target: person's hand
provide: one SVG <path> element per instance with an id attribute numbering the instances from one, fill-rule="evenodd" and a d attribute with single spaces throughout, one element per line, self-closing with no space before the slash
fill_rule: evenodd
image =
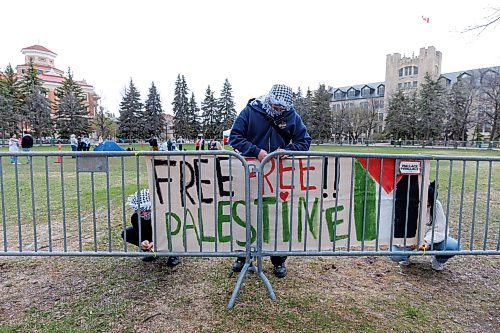
<path id="1" fill-rule="evenodd" d="M 422 244 L 419 248 L 420 251 L 424 251 L 429 249 L 429 244 L 428 246 L 427 242 L 424 242 L 424 244 Z"/>
<path id="2" fill-rule="evenodd" d="M 153 246 L 153 242 L 149 242 L 148 240 L 144 240 L 141 244 L 141 249 L 145 251 L 149 251 L 152 250 Z"/>
<path id="3" fill-rule="evenodd" d="M 286 155 L 280 155 L 279 158 L 284 159 L 288 158 L 290 156 Z M 283 149 L 280 148 L 275 151 L 279 152 L 284 152 L 287 150 Z"/>
<path id="4" fill-rule="evenodd" d="M 257 159 L 260 161 L 262 161 L 268 154 L 266 150 L 262 149 L 261 149 L 258 155 Z"/>

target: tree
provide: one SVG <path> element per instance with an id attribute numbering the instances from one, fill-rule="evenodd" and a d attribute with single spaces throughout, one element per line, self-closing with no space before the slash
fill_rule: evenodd
<path id="1" fill-rule="evenodd" d="M 68 74 L 63 81 L 60 87 L 56 88 L 55 95 L 57 98 L 56 128 L 60 136 L 64 137 L 68 137 L 72 134 L 81 135 L 87 135 L 90 131 L 90 124 L 87 109 L 85 104 L 86 98 L 84 97 L 84 93 L 80 85 L 74 80 L 70 69 L 68 69 Z"/>
<path id="2" fill-rule="evenodd" d="M 174 99 L 172 103 L 173 107 L 173 113 L 174 117 L 173 121 L 174 125 L 174 129 L 177 136 L 187 138 L 192 131 L 190 123 L 189 125 L 188 106 L 188 90 L 186 81 L 184 76 L 179 74 L 175 84 Z"/>
<path id="3" fill-rule="evenodd" d="M 474 97 L 476 94 L 476 90 L 474 83 L 475 79 L 471 77 L 463 77 L 454 84 L 448 94 L 447 111 L 446 113 L 447 125 L 446 131 L 450 138 L 454 140 L 458 140 L 467 141 L 467 133 L 473 124 L 473 116 L 475 109 Z"/>
<path id="4" fill-rule="evenodd" d="M 140 94 L 134 84 L 132 79 L 130 79 L 128 90 L 126 89 L 120 105 L 119 114 L 120 112 L 119 121 L 119 125 L 117 135 L 122 138 L 143 138 L 145 133 L 141 133 L 141 118 L 143 107 L 143 105 L 140 100 Z"/>
<path id="5" fill-rule="evenodd" d="M 4 140 L 9 135 L 8 133 L 14 132 L 17 128 L 17 119 L 16 115 L 13 110 L 13 107 L 11 101 L 7 99 L 0 92 L 0 119 L 2 119 L 0 122 L 0 134 Z"/>
<path id="6" fill-rule="evenodd" d="M 199 119 L 199 114 L 200 110 L 196 102 L 194 93 L 192 93 L 189 101 L 188 108 L 188 120 L 190 124 L 191 124 L 188 138 L 196 138 L 197 136 L 201 131 L 201 125 Z"/>
<path id="7" fill-rule="evenodd" d="M 54 131 L 53 123 L 51 115 L 51 108 L 49 102 L 45 96 L 40 90 L 39 87 L 34 87 L 30 93 L 26 97 L 25 103 L 23 107 L 23 114 L 25 114 L 31 125 L 31 131 L 34 136 L 38 138 L 48 136 L 52 136 Z"/>
<path id="8" fill-rule="evenodd" d="M 219 123 L 220 119 L 217 116 L 217 103 L 214 97 L 214 93 L 211 90 L 209 85 L 206 91 L 205 97 L 201 105 L 202 117 L 202 129 L 205 137 L 210 138 L 216 138 L 218 129 L 220 127 Z"/>
<path id="9" fill-rule="evenodd" d="M 372 97 L 369 97 L 364 105 L 363 110 L 365 122 L 366 139 L 370 139 L 373 131 L 377 126 L 378 124 L 377 120 L 379 112 L 379 101 Z"/>
<path id="10" fill-rule="evenodd" d="M 490 135 L 491 141 L 500 138 L 500 67 L 498 67 L 493 70 L 487 70 L 481 73 L 480 80 L 480 97 L 479 99 L 484 111 L 484 115 L 485 119 L 491 128 Z"/>
<path id="11" fill-rule="evenodd" d="M 478 34 L 481 34 L 484 30 L 493 25 L 499 22 L 500 22 L 500 8 L 491 8 L 492 12 L 491 14 L 486 17 L 485 16 L 485 21 L 483 23 L 467 27 L 463 32 L 467 32 L 480 30 Z"/>
<path id="12" fill-rule="evenodd" d="M 144 113 L 144 123 L 148 125 L 144 127 L 146 137 L 161 137 L 164 132 L 165 134 L 166 125 L 166 121 L 164 117 L 164 113 L 161 105 L 161 101 L 160 96 L 153 81 L 147 98 L 145 102 Z"/>
<path id="13" fill-rule="evenodd" d="M 312 138 L 317 139 L 322 141 L 331 139 L 332 131 L 331 125 L 332 123 L 332 112 L 330 106 L 330 94 L 326 89 L 324 84 L 321 84 L 318 89 L 314 93 L 312 98 L 311 111 L 310 117 L 308 117 L 308 121 L 309 125 L 308 130 Z"/>
<path id="14" fill-rule="evenodd" d="M 22 129 L 21 118 L 22 120 L 22 106 L 24 102 L 24 97 L 21 82 L 18 78 L 11 65 L 9 64 L 6 68 L 3 79 L 0 82 L 0 95 L 3 96 L 2 126 L 2 134 L 6 130 L 15 131 L 19 124 L 19 128 Z"/>
<path id="15" fill-rule="evenodd" d="M 433 80 L 427 72 L 424 81 L 421 85 L 418 95 L 417 102 L 417 119 L 418 131 L 420 138 L 427 140 L 433 138 L 440 137 L 445 127 L 446 100 L 445 95 L 445 89 L 437 80 Z"/>
<path id="16" fill-rule="evenodd" d="M 30 94 L 33 90 L 33 89 L 38 88 L 39 90 L 42 94 L 46 94 L 47 90 L 46 89 L 42 87 L 42 82 L 38 77 L 38 70 L 34 67 L 32 62 L 30 60 L 29 66 L 26 72 L 21 81 L 21 89 L 24 93 L 24 95 L 26 95 Z M 71 72 L 69 72 L 69 75 L 71 75 Z"/>
<path id="17" fill-rule="evenodd" d="M 110 138 L 116 135 L 117 126 L 113 119 L 114 118 L 112 114 L 104 111 L 104 107 L 99 106 L 99 110 L 96 114 L 95 120 L 96 132 L 96 136 L 104 138 Z"/>
<path id="18" fill-rule="evenodd" d="M 416 134 L 417 129 L 416 104 L 416 94 L 411 94 L 407 95 L 403 91 L 399 90 L 389 99 L 389 106 L 386 119 L 385 132 L 391 135 L 395 139 L 403 138 L 414 139 Z"/>
<path id="19" fill-rule="evenodd" d="M 218 106 L 218 115 L 220 118 L 220 126 L 217 130 L 217 135 L 213 138 L 221 137 L 224 130 L 231 128 L 233 124 L 236 117 L 236 113 L 234 100 L 232 94 L 232 88 L 227 78 L 224 82 L 223 87 L 221 91 L 220 97 L 217 102 Z"/>

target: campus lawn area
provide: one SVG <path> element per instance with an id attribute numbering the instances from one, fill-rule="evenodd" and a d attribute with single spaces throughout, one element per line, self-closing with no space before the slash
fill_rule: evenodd
<path id="1" fill-rule="evenodd" d="M 269 259 L 265 261 L 266 274 L 270 279 L 277 297 L 275 302 L 268 299 L 265 288 L 254 274 L 248 274 L 233 310 L 227 310 L 226 306 L 236 281 L 236 275 L 230 277 L 231 258 L 182 258 L 182 263 L 174 269 L 166 268 L 166 258 L 148 264 L 138 258 L 16 257 L 0 257 L 0 332 L 237 332 L 244 331 L 273 332 L 500 332 L 500 256 L 462 256 L 451 259 L 442 273 L 430 269 L 430 256 L 413 257 L 411 266 L 400 267 L 383 257 L 292 257 L 286 262 L 289 272 L 285 280 L 272 277 Z M 33 186 L 36 195 L 32 196 L 29 178 L 19 180 L 23 230 L 28 232 L 32 224 L 30 207 L 33 199 L 36 204 L 40 233 L 46 231 L 47 217 L 40 213 L 47 209 L 45 174 L 49 174 L 50 204 L 55 232 L 62 217 L 60 166 L 53 163 L 56 158 L 50 157 L 46 165 L 42 158 L 33 164 L 34 181 Z M 110 222 L 113 228 L 109 238 L 119 244 L 122 219 L 121 175 L 110 177 L 108 186 L 103 174 L 96 174 L 94 181 L 96 209 L 108 221 L 106 202 L 108 191 L 111 199 Z M 476 219 L 483 222 L 485 214 L 489 167 L 487 162 L 466 164 L 465 194 L 463 220 L 471 220 L 473 200 L 471 194 L 478 187 Z M 343 152 L 452 155 L 465 156 L 500 156 L 500 151 L 451 149 L 312 145 L 313 150 Z M 453 221 L 457 221 L 461 185 L 462 163 L 454 162 L 450 179 L 449 162 L 440 162 L 439 182 L 441 194 L 452 186 L 450 202 Z M 93 250 L 93 232 L 90 176 L 82 175 L 80 179 L 83 246 L 84 250 Z M 488 247 L 498 243 L 500 220 L 500 171 L 492 169 L 490 198 Z M 76 232 L 77 206 L 74 166 L 74 160 L 65 158 L 65 207 L 69 231 Z M 16 244 L 17 212 L 9 203 L 16 202 L 16 184 L 11 177 L 3 183 L 7 206 L 6 223 L 9 227 L 8 244 Z M 124 162 L 125 190 L 128 195 L 136 190 L 135 158 Z M 96 230 L 97 238 L 105 240 L 98 244 L 100 250 L 105 250 L 108 230 L 104 228 Z M 4 156 L 2 162 L 4 176 L 13 176 L 14 168 Z M 143 187 L 146 183 L 145 167 L 141 164 L 139 183 Z M 17 166 L 20 173 L 29 174 L 29 166 L 22 164 Z M 122 163 L 117 159 L 112 161 L 111 168 L 120 169 Z M 22 244 L 33 247 L 33 239 L 26 237 Z M 78 246 L 76 239 L 68 239 L 68 246 Z M 484 234 L 484 225 L 478 225 L 477 234 Z M 62 239 L 53 239 L 54 246 L 61 246 Z M 148 150 L 150 146 L 138 144 L 135 148 Z M 482 238 L 478 236 L 473 245 L 482 245 Z M 464 222 L 464 237 L 470 234 Z M 476 185 L 475 178 L 476 167 L 479 177 Z M 35 147 L 35 152 L 48 147 Z"/>

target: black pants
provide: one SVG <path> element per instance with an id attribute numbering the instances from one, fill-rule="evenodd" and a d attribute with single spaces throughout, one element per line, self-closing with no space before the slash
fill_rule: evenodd
<path id="1" fill-rule="evenodd" d="M 147 240 L 151 242 L 152 240 L 152 229 L 147 227 L 143 227 L 141 231 L 141 239 L 139 242 L 139 230 L 131 226 L 132 227 L 128 227 L 121 233 L 121 237 L 129 243 L 137 246 L 141 246 L 140 245 L 141 242 Z M 126 233 L 126 237 L 125 239 L 125 235 Z"/>

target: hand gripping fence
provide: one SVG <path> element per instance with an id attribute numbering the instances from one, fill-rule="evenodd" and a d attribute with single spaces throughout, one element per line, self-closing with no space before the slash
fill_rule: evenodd
<path id="1" fill-rule="evenodd" d="M 267 156 L 262 162 L 228 151 L 136 152 L 32 152 L 14 153 L 0 152 L 0 199 L 1 211 L 0 234 L 0 256 L 193 257 L 244 257 L 245 261 L 227 306 L 233 307 L 246 274 L 253 271 L 263 283 L 271 300 L 276 298 L 270 282 L 264 273 L 263 258 L 269 256 L 373 256 L 440 255 L 445 258 L 454 255 L 500 255 L 500 214 L 498 202 L 500 195 L 500 157 L 479 156 L 475 157 L 338 153 L 328 152 L 276 152 Z M 148 187 L 151 203 L 151 220 L 137 214 L 136 228 L 132 228 L 131 217 L 134 212 L 127 204 L 127 198 Z M 144 253 L 137 247 L 143 239 L 154 243 L 150 251 Z M 428 186 L 431 181 L 436 181 L 436 190 L 428 199 Z M 431 226 L 437 221 L 442 221 L 441 228 Z M 288 274 L 293 274 L 294 268 L 290 265 Z M 176 274 L 182 274 L 182 265 Z"/>

